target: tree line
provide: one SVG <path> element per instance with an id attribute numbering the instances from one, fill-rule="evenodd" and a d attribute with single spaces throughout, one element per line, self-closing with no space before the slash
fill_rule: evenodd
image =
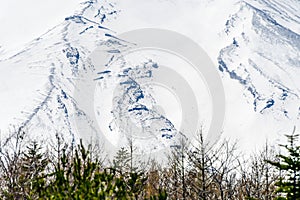
<path id="1" fill-rule="evenodd" d="M 55 142 L 47 146 L 34 140 L 26 139 L 26 133 L 20 129 L 1 142 L 0 155 L 0 199 L 125 199 L 138 199 L 161 200 L 171 199 L 232 200 L 269 200 L 273 199 L 284 200 L 300 200 L 300 153 L 299 136 L 295 130 L 290 134 L 286 135 L 287 141 L 275 148 L 266 143 L 264 147 L 258 152 L 253 153 L 249 156 L 245 157 L 237 150 L 237 143 L 225 139 L 213 145 L 206 144 L 200 131 L 192 145 L 183 141 L 168 155 L 167 162 L 163 165 L 154 159 L 146 161 L 135 158 L 133 144 L 120 148 L 112 159 L 108 159 L 98 143 L 86 145 L 81 142 L 77 145 L 71 145 L 63 139 L 62 135 L 56 134 Z"/>

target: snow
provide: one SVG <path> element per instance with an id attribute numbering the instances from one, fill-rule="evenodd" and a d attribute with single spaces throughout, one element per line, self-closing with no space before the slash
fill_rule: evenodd
<path id="1" fill-rule="evenodd" d="M 223 1 L 219 0 L 203 1 L 192 0 L 186 1 L 173 0 L 168 1 L 154 0 L 143 1 L 135 0 L 118 0 L 112 4 L 105 2 L 89 2 L 80 5 L 80 9 L 68 16 L 56 15 L 63 20 L 59 22 L 53 18 L 57 25 L 52 29 L 26 45 L 18 54 L 0 51 L 0 129 L 2 133 L 7 133 L 12 126 L 23 126 L 35 137 L 50 140 L 56 132 L 60 132 L 73 141 L 83 136 L 78 133 L 80 127 L 87 127 L 87 138 L 95 135 L 95 123 L 92 116 L 87 115 L 89 108 L 79 106 L 78 101 L 73 95 L 76 90 L 76 80 L 101 71 L 99 66 L 91 66 L 87 61 L 88 56 L 97 47 L 102 46 L 106 48 L 116 47 L 120 49 L 119 41 L 113 36 L 132 30 L 142 28 L 159 28 L 175 31 L 187 36 L 199 44 L 207 53 L 213 62 L 221 77 L 225 90 L 226 102 L 226 115 L 224 125 L 223 137 L 230 137 L 239 141 L 241 149 L 247 151 L 255 149 L 264 144 L 267 138 L 270 142 L 278 141 L 284 133 L 290 133 L 294 126 L 300 126 L 300 78 L 300 20 L 298 12 L 300 5 L 299 1 L 289 0 L 289 4 L 276 0 L 239 1 L 235 0 Z M 155 113 L 159 112 L 170 117 L 176 126 L 178 118 L 168 109 L 164 110 L 160 105 L 155 105 Z M 210 119 L 206 120 L 201 118 L 205 131 L 209 127 Z M 204 116 L 211 116 L 210 110 L 207 105 Z M 209 95 L 204 95 L 202 105 L 209 100 Z M 41 18 L 42 25 L 49 23 L 45 18 Z M 177 99 L 165 91 L 169 99 Z M 32 29 L 33 34 L 40 34 L 36 29 Z M 164 107 L 166 102 L 158 100 Z M 101 106 L 94 112 L 98 110 L 101 117 Z M 176 106 L 179 102 L 174 102 L 172 106 Z M 181 113 L 181 108 L 174 113 Z M 113 87 L 109 83 L 106 87 Z M 4 36 L 10 34 L 3 32 Z M 78 127 L 79 120 L 82 124 Z M 109 140 L 114 140 L 110 135 Z M 104 126 L 108 127 L 107 122 Z"/>

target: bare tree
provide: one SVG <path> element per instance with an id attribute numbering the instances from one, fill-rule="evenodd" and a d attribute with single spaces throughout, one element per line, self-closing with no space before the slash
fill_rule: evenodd
<path id="1" fill-rule="evenodd" d="M 21 129 L 17 129 L 16 131 L 12 132 L 2 144 L 2 145 L 0 153 L 0 166 L 2 177 L 1 193 L 5 196 L 8 195 L 13 195 L 13 196 L 21 198 L 22 196 L 19 180 L 22 174 L 21 163 L 21 159 L 24 148 L 24 144 L 25 132 Z"/>
<path id="2" fill-rule="evenodd" d="M 239 171 L 241 175 L 239 187 L 239 191 L 244 194 L 244 197 L 251 199 L 255 199 L 270 200 L 274 198 L 275 193 L 275 182 L 279 176 L 276 171 L 274 167 L 265 161 L 275 158 L 275 153 L 274 149 L 270 148 L 269 144 L 266 142 L 264 148 L 260 151 L 251 155 L 247 162 L 240 164 Z"/>
<path id="3" fill-rule="evenodd" d="M 218 189 L 219 197 L 222 200 L 228 199 L 232 199 L 234 196 L 235 190 L 234 186 L 236 179 L 236 169 L 238 168 L 239 164 L 238 159 L 239 155 L 237 154 L 236 153 L 236 143 L 231 144 L 228 140 L 223 140 L 219 146 L 216 145 L 215 155 L 214 153 L 213 155 L 215 158 L 213 163 L 211 163 L 214 172 L 213 176 L 213 180 L 216 185 Z"/>
<path id="4" fill-rule="evenodd" d="M 166 187 L 170 198 L 173 199 L 184 199 L 182 200 L 188 199 L 188 183 L 186 175 L 187 171 L 186 166 L 187 168 L 187 160 L 188 141 L 182 136 L 179 144 L 177 145 L 172 146 L 172 148 L 168 156 L 167 155 L 168 161 L 168 163 L 166 169 L 167 176 L 165 176 Z"/>
<path id="5" fill-rule="evenodd" d="M 193 144 L 192 148 L 188 152 L 189 165 L 190 171 L 189 169 L 190 176 L 195 178 L 191 181 L 190 181 L 192 193 L 191 196 L 196 197 L 197 194 L 197 198 L 205 200 L 210 199 L 214 196 L 214 190 L 213 177 L 215 173 L 213 165 L 217 160 L 218 157 L 213 145 L 209 145 L 205 143 L 203 137 L 202 130 L 200 130 L 197 136 L 196 140 L 196 144 Z"/>

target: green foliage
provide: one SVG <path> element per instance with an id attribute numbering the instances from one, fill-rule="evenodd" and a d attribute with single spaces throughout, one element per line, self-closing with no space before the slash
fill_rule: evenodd
<path id="1" fill-rule="evenodd" d="M 50 161 L 45 153 L 41 153 L 41 148 L 35 140 L 27 146 L 25 152 L 11 158 L 8 153 L 5 158 L 1 157 L 0 164 L 2 173 L 0 179 L 1 186 L 0 191 L 0 199 L 68 199 L 80 200 L 87 199 L 118 199 L 122 200 L 133 199 L 138 199 L 165 200 L 167 197 L 166 191 L 161 190 L 156 194 L 148 194 L 146 190 L 147 176 L 143 173 L 137 172 L 133 172 L 131 168 L 125 171 L 122 164 L 128 163 L 128 156 L 123 148 L 115 158 L 115 164 L 121 168 L 104 168 L 100 166 L 102 162 L 96 158 L 92 159 L 92 153 L 84 147 L 82 143 L 68 153 L 65 147 L 60 153 L 59 159 Z M 8 159 L 6 164 L 5 159 Z"/>
<path id="2" fill-rule="evenodd" d="M 300 199 L 300 146 L 295 144 L 300 135 L 287 135 L 288 145 L 280 145 L 284 149 L 283 153 L 277 155 L 278 161 L 269 153 L 267 147 L 263 154 L 258 154 L 250 159 L 250 166 L 244 167 L 248 162 L 240 162 L 233 152 L 234 148 L 225 142 L 218 146 L 206 149 L 200 139 L 200 146 L 192 151 L 180 151 L 168 166 L 161 168 L 154 167 L 141 172 L 141 168 L 133 168 L 133 149 L 131 145 L 130 151 L 123 148 L 118 151 L 112 162 L 112 167 L 103 168 L 103 160 L 99 160 L 101 156 L 92 156 L 94 152 L 90 148 L 86 149 L 82 142 L 76 147 L 54 150 L 57 155 L 53 159 L 49 159 L 49 155 L 44 153 L 37 142 L 30 142 L 24 151 L 19 148 L 18 140 L 14 146 L 18 147 L 16 151 L 0 151 L 0 199 L 79 199 L 118 199 L 122 200 L 133 199 L 155 200 L 178 199 L 246 199 L 252 200 L 259 199 L 270 200 L 276 197 L 277 200 L 295 200 Z M 241 177 L 237 175 L 239 168 Z M 274 183 L 276 181 L 276 195 Z M 240 165 L 235 166 L 234 161 Z"/>
<path id="3" fill-rule="evenodd" d="M 166 200 L 168 196 L 167 197 L 167 192 L 164 190 L 159 189 L 159 194 L 157 195 L 151 196 L 149 200 Z"/>
<path id="4" fill-rule="evenodd" d="M 276 184 L 278 186 L 277 193 L 282 194 L 282 196 L 277 198 L 277 199 L 282 200 L 286 199 L 287 200 L 295 200 L 300 199 L 300 146 L 298 146 L 294 143 L 298 140 L 299 136 L 298 134 L 294 134 L 295 130 L 292 135 L 286 135 L 286 136 L 288 140 L 288 144 L 286 145 L 280 145 L 287 153 L 287 155 L 281 154 L 277 155 L 279 161 L 266 161 L 277 168 L 283 176 L 280 177 Z"/>
<path id="5" fill-rule="evenodd" d="M 41 148 L 35 140 L 26 147 L 26 151 L 19 156 L 21 157 L 14 157 L 14 160 L 8 159 L 9 161 L 7 164 L 6 173 L 4 174 L 4 178 L 7 184 L 4 190 L 2 188 L 2 195 L 4 199 L 37 199 L 40 191 L 36 189 L 41 185 L 45 184 L 45 180 L 43 178 L 47 164 L 48 165 L 49 160 L 45 158 L 45 154 L 41 153 Z"/>
<path id="6" fill-rule="evenodd" d="M 74 199 L 78 200 L 85 199 L 139 199 L 143 193 L 147 177 L 143 175 L 145 174 L 133 172 L 121 172 L 114 168 L 106 168 L 102 170 L 96 159 L 94 162 L 89 156 L 89 151 L 87 151 L 81 143 L 75 151 L 74 156 L 69 157 L 65 151 L 63 152 L 60 160 L 55 167 L 54 173 L 50 174 L 48 178 L 51 180 L 46 186 L 41 184 L 37 190 L 41 191 L 39 198 L 42 199 Z M 165 199 L 166 194 L 163 192 L 156 197 L 159 199 Z"/>

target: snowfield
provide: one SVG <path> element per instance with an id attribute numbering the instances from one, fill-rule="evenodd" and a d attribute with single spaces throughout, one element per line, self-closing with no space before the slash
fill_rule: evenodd
<path id="1" fill-rule="evenodd" d="M 181 107 L 176 100 L 176 96 L 160 88 L 160 94 L 165 94 L 164 98 L 170 99 L 170 103 L 164 101 L 159 95 L 155 96 L 155 86 L 147 86 L 144 75 L 155 69 L 156 65 L 160 66 L 154 52 L 135 56 L 141 58 L 126 64 L 113 59 L 114 55 L 122 55 L 122 49 L 130 45 L 116 36 L 128 31 L 141 28 L 157 28 L 175 31 L 188 37 L 200 45 L 206 52 L 214 64 L 222 80 L 225 93 L 226 112 L 222 136 L 238 140 L 242 150 L 253 150 L 265 143 L 266 139 L 272 142 L 280 140 L 284 133 L 290 133 L 294 126 L 300 127 L 300 2 L 296 0 L 252 0 L 244 1 L 230 0 L 226 1 L 216 0 L 205 1 L 153 0 L 144 1 L 134 0 L 123 1 L 119 0 L 112 2 L 91 0 L 81 4 L 78 10 L 73 15 L 65 17 L 62 22 L 44 34 L 30 42 L 15 55 L 0 50 L 0 128 L 3 139 L 15 128 L 22 127 L 32 138 L 48 142 L 54 138 L 57 132 L 63 134 L 66 140 L 77 143 L 81 137 L 92 140 L 106 138 L 112 147 L 126 145 L 126 140 L 119 142 L 113 142 L 121 137 L 126 137 L 116 122 L 133 121 L 145 134 L 149 134 L 150 139 L 139 140 L 139 148 L 159 148 L 161 137 L 171 139 L 178 131 Z M 86 78 L 97 82 L 104 89 L 94 98 L 100 98 L 99 103 L 95 103 L 94 114 L 100 116 L 96 122 L 89 109 L 81 105 L 74 95 L 79 89 L 77 81 Z M 203 129 L 206 134 L 212 115 L 209 94 L 204 92 L 202 96 L 196 95 L 201 101 L 199 109 L 199 121 L 203 122 Z M 112 67 L 94 66 L 89 55 L 98 47 L 103 47 L 112 60 Z M 126 81 L 127 87 L 119 89 L 123 92 L 117 103 L 106 103 L 112 101 L 108 91 L 113 93 L 116 81 L 120 83 Z M 205 91 L 204 83 L 200 80 L 193 85 L 200 90 Z M 99 134 L 97 126 L 105 127 L 108 131 Z M 111 70 L 112 76 L 108 72 L 101 78 L 103 70 Z M 113 120 L 102 119 L 102 112 Z M 169 148 L 169 144 L 162 142 L 163 148 Z M 115 78 L 120 72 L 125 78 Z M 124 68 L 130 75 L 124 74 Z M 85 91 L 79 91 L 84 97 Z M 139 122 L 142 117 L 144 123 Z M 188 74 L 182 77 L 193 76 Z M 143 102 L 138 98 L 144 98 Z"/>

